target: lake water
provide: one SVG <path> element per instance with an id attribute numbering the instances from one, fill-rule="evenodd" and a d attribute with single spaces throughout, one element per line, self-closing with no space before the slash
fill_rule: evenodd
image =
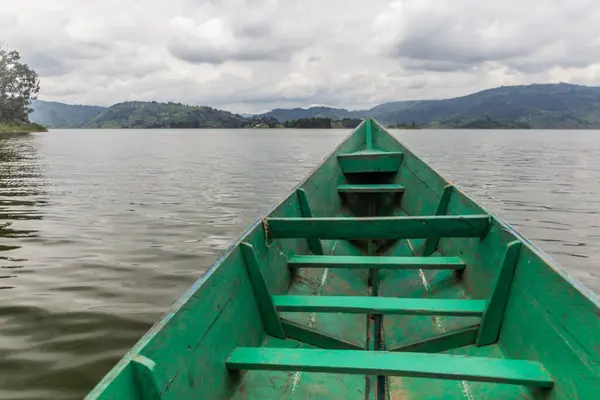
<path id="1" fill-rule="evenodd" d="M 278 201 L 350 132 L 343 130 L 244 130 L 56 131 L 45 134 L 0 136 L 0 399 L 74 399 L 83 397 L 173 302 L 199 277 L 245 227 Z M 393 131 L 396 136 L 448 178 L 512 224 L 592 290 L 600 294 L 600 131 L 414 131 Z"/>

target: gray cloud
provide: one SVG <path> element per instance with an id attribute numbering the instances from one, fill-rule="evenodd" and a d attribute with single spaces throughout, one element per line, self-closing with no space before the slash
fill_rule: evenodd
<path id="1" fill-rule="evenodd" d="M 192 41 L 183 40 L 168 46 L 172 55 L 184 61 L 195 63 L 221 64 L 230 61 L 288 61 L 296 48 L 289 46 L 282 45 L 276 46 L 267 44 L 263 45 L 241 45 L 234 48 L 224 49 L 217 48 L 203 43 L 196 43 Z"/>
<path id="2" fill-rule="evenodd" d="M 72 67 L 68 65 L 58 58 L 46 53 L 39 53 L 33 52 L 26 55 L 25 60 L 39 75 L 47 77 L 52 77 L 65 75 L 71 71 Z"/>
<path id="3" fill-rule="evenodd" d="M 600 31 L 596 24 L 600 9 L 596 2 L 584 0 L 575 0 L 567 4 L 556 1 L 531 1 L 527 4 L 514 1 L 507 1 L 490 4 L 468 0 L 457 0 L 450 5 L 437 7 L 432 3 L 425 1 L 425 5 L 412 2 L 398 2 L 391 9 L 391 16 L 383 17 L 384 25 L 393 21 L 397 28 L 390 30 L 390 40 L 383 49 L 383 53 L 400 60 L 405 68 L 442 72 L 466 70 L 489 63 L 498 63 L 525 73 L 547 70 L 556 67 L 585 67 L 600 61 L 600 46 L 597 38 Z"/>
<path id="4" fill-rule="evenodd" d="M 286 29 L 274 29 L 264 17 L 260 16 L 256 21 L 249 21 L 244 19 L 238 23 L 227 18 L 213 18 L 206 21 L 197 21 L 188 17 L 174 17 L 170 21 L 173 37 L 168 48 L 172 55 L 182 60 L 192 63 L 198 63 L 221 64 L 228 61 L 289 61 L 293 54 L 310 44 L 310 36 L 294 35 L 295 31 Z"/>
<path id="5" fill-rule="evenodd" d="M 237 33 L 243 36 L 260 39 L 261 38 L 267 38 L 271 37 L 272 29 L 266 21 L 260 23 L 248 24 L 239 26 L 234 28 Z"/>
<path id="6" fill-rule="evenodd" d="M 321 105 L 350 108 L 370 107 L 385 101 L 456 96 L 493 86 L 558 81 L 600 85 L 600 3 L 587 0 L 544 0 L 489 2 L 458 0 L 451 2 L 428 0 L 375 1 L 341 0 L 322 1 L 232 0 L 198 2 L 194 0 L 149 1 L 119 0 L 62 1 L 24 0 L 5 4 L 0 9 L 1 40 L 18 50 L 42 77 L 40 99 L 106 105 L 125 100 L 177 101 L 192 104 L 205 104 L 241 112 L 260 112 L 270 108 Z"/>

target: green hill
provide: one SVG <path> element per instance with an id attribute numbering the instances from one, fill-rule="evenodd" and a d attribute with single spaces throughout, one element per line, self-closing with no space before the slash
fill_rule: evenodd
<path id="1" fill-rule="evenodd" d="M 529 123 L 524 122 L 515 122 L 503 120 L 494 120 L 488 117 L 484 118 L 472 118 L 466 117 L 464 118 L 450 118 L 432 122 L 424 126 L 424 128 L 433 129 L 530 129 Z"/>
<path id="2" fill-rule="evenodd" d="M 481 118 L 527 124 L 532 128 L 552 129 L 557 128 L 600 128 L 600 88 L 565 84 L 544 84 L 504 87 L 482 91 L 467 96 L 443 100 L 431 100 L 398 104 L 395 112 L 392 107 L 385 112 L 374 116 L 386 123 L 405 121 L 414 121 L 418 124 L 426 124 L 447 119 Z"/>
<path id="3" fill-rule="evenodd" d="M 588 129 L 600 128 L 600 88 L 561 83 L 502 87 L 486 90 L 465 96 L 442 100 L 398 101 L 381 104 L 368 110 L 351 110 L 327 107 L 276 109 L 249 119 L 241 115 L 204 106 L 188 106 L 177 103 L 135 102 L 120 103 L 106 109 L 100 107 L 72 106 L 59 103 L 35 102 L 31 120 L 49 127 L 120 128 L 239 128 L 243 127 L 280 126 L 292 121 L 323 118 L 335 121 L 374 117 L 386 125 L 433 127 L 495 128 Z"/>
<path id="4" fill-rule="evenodd" d="M 456 121 L 463 119 L 484 119 L 488 118 L 517 126 L 524 124 L 532 128 L 552 129 L 557 128 L 600 128 L 600 87 L 591 87 L 561 83 L 559 84 L 538 84 L 522 86 L 507 86 L 486 90 L 462 97 L 441 100 L 399 101 L 381 104 L 368 110 L 349 111 L 344 109 L 333 109 L 325 107 L 315 107 L 307 109 L 277 109 L 261 115 L 275 117 L 298 118 L 328 117 L 327 113 L 334 113 L 351 118 L 374 117 L 386 125 L 402 123 L 407 124 L 414 122 L 419 125 L 427 125 L 446 120 Z"/>
<path id="5" fill-rule="evenodd" d="M 31 105 L 34 111 L 28 116 L 31 122 L 37 123 L 49 128 L 78 128 L 84 123 L 104 110 L 104 107 L 80 105 L 72 105 L 56 102 L 50 102 L 38 100 L 33 100 Z"/>
<path id="6" fill-rule="evenodd" d="M 275 109 L 267 113 L 257 115 L 257 117 L 261 117 L 274 118 L 283 123 L 288 121 L 312 118 L 328 118 L 332 120 L 341 120 L 345 118 L 361 118 L 367 116 L 367 111 L 351 111 L 344 109 L 325 107 L 311 107 L 307 109 L 300 108 L 286 109 Z"/>
<path id="7" fill-rule="evenodd" d="M 177 103 L 166 103 L 133 101 L 116 104 L 106 109 L 82 125 L 82 128 L 240 128 L 248 125 L 249 120 L 237 114 L 204 106 L 189 106 Z"/>

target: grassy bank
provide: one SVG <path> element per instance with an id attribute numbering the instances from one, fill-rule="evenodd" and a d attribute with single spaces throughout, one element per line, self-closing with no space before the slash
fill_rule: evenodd
<path id="1" fill-rule="evenodd" d="M 16 125 L 10 124 L 0 123 L 0 133 L 19 133 L 42 132 L 47 132 L 47 129 L 41 125 L 35 123 L 31 123 Z"/>

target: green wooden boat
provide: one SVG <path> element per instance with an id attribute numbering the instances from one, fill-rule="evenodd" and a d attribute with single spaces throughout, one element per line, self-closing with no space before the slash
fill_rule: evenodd
<path id="1" fill-rule="evenodd" d="M 376 121 L 367 119 L 279 205 L 251 226 L 104 378 L 89 395 L 88 399 L 534 399 L 600 399 L 600 312 L 597 298 L 568 276 L 530 242 L 448 182 L 385 131 Z"/>

